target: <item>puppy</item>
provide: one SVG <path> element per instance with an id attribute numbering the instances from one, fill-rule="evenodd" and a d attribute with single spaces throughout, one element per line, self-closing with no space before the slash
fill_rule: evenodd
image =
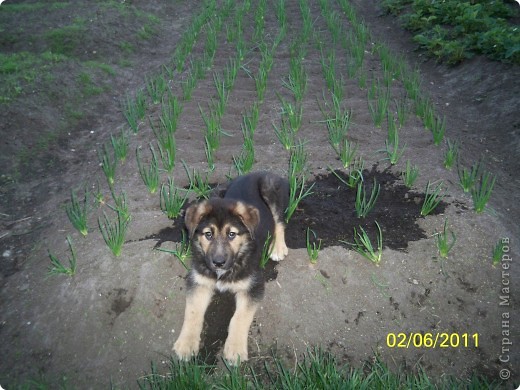
<path id="1" fill-rule="evenodd" d="M 224 347 L 223 356 L 229 362 L 235 365 L 248 359 L 247 341 L 249 329 L 258 306 L 264 295 L 264 279 L 260 264 L 262 252 L 268 236 L 272 237 L 270 251 L 272 260 L 279 261 L 287 255 L 288 251 L 285 241 L 284 213 L 288 205 L 289 191 L 288 181 L 268 172 L 258 172 L 239 177 L 231 182 L 223 198 L 213 198 L 191 206 L 186 210 L 185 223 L 191 241 L 192 251 L 192 266 L 187 278 L 187 292 L 184 322 L 179 337 L 172 348 L 180 359 L 186 360 L 198 353 L 205 312 L 215 291 L 229 291 L 235 294 L 236 310 L 230 321 L 227 338 Z"/>

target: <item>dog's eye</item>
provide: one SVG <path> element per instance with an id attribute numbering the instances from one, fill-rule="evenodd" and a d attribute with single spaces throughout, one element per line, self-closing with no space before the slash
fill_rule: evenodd
<path id="1" fill-rule="evenodd" d="M 211 240 L 213 237 L 213 235 L 211 231 L 208 231 L 204 232 L 204 235 L 207 240 Z"/>
<path id="2" fill-rule="evenodd" d="M 232 231 L 231 230 L 228 234 L 228 238 L 231 240 L 232 240 L 236 237 L 237 233 Z"/>

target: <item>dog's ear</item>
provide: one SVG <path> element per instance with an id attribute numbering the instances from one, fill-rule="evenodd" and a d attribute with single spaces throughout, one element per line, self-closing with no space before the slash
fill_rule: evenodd
<path id="1" fill-rule="evenodd" d="M 248 230 L 252 239 L 254 239 L 254 233 L 260 221 L 260 214 L 257 208 L 253 206 L 245 204 L 241 202 L 237 202 L 235 207 L 233 211 L 241 220 Z"/>
<path id="2" fill-rule="evenodd" d="M 202 218 L 210 212 L 212 208 L 210 203 L 208 201 L 204 201 L 197 204 L 193 204 L 186 210 L 185 217 L 185 225 L 188 230 L 188 232 L 191 239 L 198 225 Z"/>

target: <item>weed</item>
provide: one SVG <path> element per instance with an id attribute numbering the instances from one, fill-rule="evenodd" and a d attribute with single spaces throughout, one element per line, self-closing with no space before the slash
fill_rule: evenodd
<path id="1" fill-rule="evenodd" d="M 419 169 L 416 165 L 412 166 L 409 160 L 408 160 L 406 164 L 406 168 L 405 169 L 401 174 L 402 179 L 406 187 L 411 188 L 414 184 L 417 178 L 419 173 Z"/>
<path id="2" fill-rule="evenodd" d="M 212 190 L 211 186 L 209 183 L 209 176 L 206 172 L 206 177 L 202 178 L 201 174 L 193 169 L 191 173 L 190 173 L 186 164 L 183 160 L 182 162 L 183 166 L 188 177 L 189 185 L 189 189 L 194 192 L 198 200 L 202 198 L 209 199 L 210 194 Z"/>
<path id="3" fill-rule="evenodd" d="M 77 262 L 76 254 L 73 246 L 71 237 L 67 236 L 66 238 L 71 255 L 68 259 L 69 267 L 63 265 L 61 261 L 49 251 L 48 254 L 51 262 L 51 266 L 49 266 L 48 271 L 48 275 L 54 275 L 63 274 L 71 276 L 75 275 L 76 272 Z"/>
<path id="4" fill-rule="evenodd" d="M 144 166 L 141 160 L 140 151 L 140 147 L 136 148 L 136 155 L 139 173 L 144 183 L 148 189 L 151 194 L 153 194 L 157 191 L 159 184 L 159 174 L 158 163 L 155 151 L 151 143 L 149 147 L 152 155 L 152 159 L 148 169 Z"/>
<path id="5" fill-rule="evenodd" d="M 118 212 L 116 214 L 116 219 L 111 222 L 104 211 L 103 213 L 103 219 L 98 218 L 98 225 L 103 238 L 106 244 L 112 252 L 116 257 L 120 256 L 122 247 L 125 241 L 126 232 L 131 218 L 124 216 Z"/>
<path id="6" fill-rule="evenodd" d="M 160 194 L 160 207 L 162 211 L 166 214 L 169 219 L 174 219 L 178 217 L 181 213 L 182 209 L 188 198 L 190 190 L 184 190 L 184 196 L 180 194 L 182 190 L 176 187 L 175 186 L 173 178 L 168 178 L 168 185 L 162 184 Z"/>
<path id="7" fill-rule="evenodd" d="M 480 179 L 471 190 L 472 199 L 473 199 L 474 209 L 478 214 L 484 211 L 485 207 L 489 200 L 496 180 L 496 176 L 492 176 L 489 172 L 485 172 L 481 175 Z"/>
<path id="8" fill-rule="evenodd" d="M 374 177 L 374 180 L 371 193 L 369 198 L 367 200 L 367 192 L 365 187 L 362 182 L 357 183 L 357 188 L 355 206 L 356 214 L 358 218 L 365 218 L 374 207 L 380 192 L 380 184 L 377 184 Z"/>
<path id="9" fill-rule="evenodd" d="M 98 149 L 98 156 L 100 163 L 102 169 L 107 179 L 108 184 L 111 189 L 114 184 L 115 178 L 115 174 L 117 162 L 115 158 L 110 156 L 106 146 L 104 144 L 101 153 Z"/>
<path id="10" fill-rule="evenodd" d="M 436 238 L 437 247 L 439 251 L 439 255 L 443 258 L 447 258 L 448 254 L 454 245 L 456 241 L 456 237 L 454 232 L 450 231 L 452 239 L 449 243 L 449 235 L 447 229 L 447 219 L 445 219 L 443 231 L 435 234 Z"/>
<path id="11" fill-rule="evenodd" d="M 421 216 L 427 216 L 435 209 L 445 196 L 445 193 L 441 195 L 442 187 L 442 182 L 436 187 L 432 191 L 430 182 L 428 181 L 425 192 L 425 198 L 422 205 L 421 210 Z"/>
<path id="12" fill-rule="evenodd" d="M 480 174 L 481 170 L 481 163 L 476 161 L 469 170 L 464 167 L 459 166 L 458 168 L 459 184 L 465 193 L 470 192 L 474 186 Z"/>
<path id="13" fill-rule="evenodd" d="M 189 271 L 189 267 L 187 265 L 187 260 L 191 255 L 191 247 L 185 231 L 183 229 L 182 233 L 182 237 L 181 242 L 176 244 L 174 250 L 167 249 L 163 248 L 156 248 L 156 250 L 172 254 L 178 259 L 186 270 Z"/>
<path id="14" fill-rule="evenodd" d="M 70 221 L 75 228 L 85 237 L 88 233 L 88 228 L 87 224 L 89 203 L 89 192 L 85 188 L 83 200 L 81 203 L 78 199 L 76 194 L 72 189 L 71 194 L 71 202 L 65 206 L 66 213 Z"/>
<path id="15" fill-rule="evenodd" d="M 365 230 L 359 225 L 360 232 L 354 227 L 354 243 L 348 243 L 344 241 L 340 241 L 352 246 L 352 249 L 378 266 L 382 258 L 383 242 L 382 232 L 380 226 L 377 221 L 375 223 L 377 227 L 378 231 L 377 240 L 377 248 L 375 248 L 371 240 Z"/>
<path id="16" fill-rule="evenodd" d="M 320 249 L 322 244 L 322 239 L 318 240 L 316 234 L 313 230 L 308 227 L 306 231 L 306 246 L 308 255 L 310 259 L 311 264 L 316 264 Z M 312 239 L 311 236 L 311 232 L 312 234 Z"/>
<path id="17" fill-rule="evenodd" d="M 443 163 L 445 168 L 451 170 L 454 164 L 457 160 L 458 152 L 458 143 L 456 142 L 452 143 L 448 138 L 447 140 L 447 149 L 444 156 L 444 163 Z"/>

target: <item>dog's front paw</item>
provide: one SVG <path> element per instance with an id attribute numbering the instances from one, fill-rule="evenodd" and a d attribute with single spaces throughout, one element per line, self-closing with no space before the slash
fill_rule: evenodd
<path id="1" fill-rule="evenodd" d="M 248 342 L 244 343 L 237 341 L 227 339 L 225 344 L 223 353 L 224 357 L 231 365 L 236 366 L 240 363 L 248 360 L 247 343 Z"/>
<path id="2" fill-rule="evenodd" d="M 177 356 L 181 360 L 188 360 L 192 357 L 198 354 L 200 341 L 198 338 L 192 337 L 180 337 L 174 344 L 173 349 Z"/>
<path id="3" fill-rule="evenodd" d="M 283 260 L 288 253 L 288 248 L 285 243 L 284 241 L 278 240 L 273 243 L 271 250 L 271 257 L 270 255 L 271 260 L 275 261 L 279 261 Z"/>

